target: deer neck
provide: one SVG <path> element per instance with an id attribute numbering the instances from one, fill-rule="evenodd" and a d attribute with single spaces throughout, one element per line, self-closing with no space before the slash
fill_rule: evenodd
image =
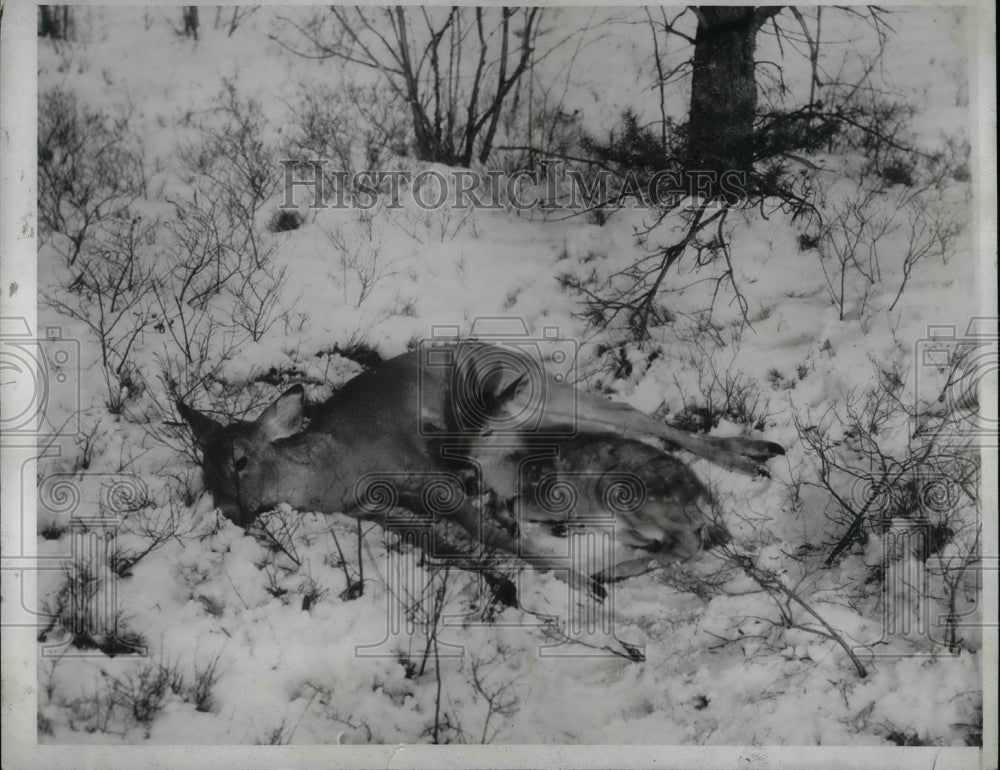
<path id="1" fill-rule="evenodd" d="M 353 500 L 351 486 L 356 479 L 349 479 L 345 463 L 345 447 L 329 434 L 306 431 L 278 442 L 274 446 L 276 459 L 273 477 L 273 490 L 276 503 L 286 503 L 300 511 L 338 512 L 350 507 Z"/>

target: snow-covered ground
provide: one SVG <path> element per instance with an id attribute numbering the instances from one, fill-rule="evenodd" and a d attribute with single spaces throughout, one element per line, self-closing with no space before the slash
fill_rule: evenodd
<path id="1" fill-rule="evenodd" d="M 484 594 L 470 574 L 416 569 L 402 589 L 390 577 L 394 552 L 376 527 L 356 546 L 356 522 L 345 515 L 278 511 L 293 529 L 283 552 L 208 512 L 194 513 L 183 491 L 197 492 L 198 473 L 175 434 L 161 363 L 178 352 L 170 330 L 150 324 L 128 354 L 137 375 L 126 389 L 109 393 L 94 331 L 51 304 L 39 303 L 39 327 L 61 326 L 66 339 L 79 340 L 83 376 L 78 417 L 87 440 L 67 441 L 59 458 L 40 460 L 39 556 L 59 557 L 79 546 L 67 521 L 116 511 L 107 498 L 116 480 L 140 500 L 117 535 L 119 548 L 140 554 L 169 525 L 175 532 L 113 581 L 121 636 L 135 635 L 146 649 L 143 656 L 79 650 L 59 625 L 45 632 L 38 663 L 39 743 L 539 743 L 753 745 L 978 745 L 982 721 L 982 673 L 975 579 L 957 602 L 972 620 L 949 645 L 940 628 L 886 626 L 885 617 L 923 620 L 947 612 L 946 579 L 925 564 L 929 598 L 908 595 L 887 551 L 893 530 L 873 528 L 828 568 L 823 562 L 850 522 L 819 478 L 820 459 L 804 435 L 824 435 L 834 457 L 853 451 L 850 415 L 862 413 L 885 455 L 907 458 L 915 427 L 889 405 L 871 406 L 865 394 L 885 378 L 899 378 L 891 392 L 903 406 L 940 392 L 942 371 L 924 371 L 917 355 L 930 325 L 954 327 L 961 338 L 977 309 L 979 266 L 967 168 L 928 191 L 923 216 L 912 220 L 908 185 L 884 185 L 865 215 L 888 225 L 878 245 L 876 281 L 850 270 L 841 309 L 833 256 L 821 258 L 807 220 L 753 208 L 727 217 L 734 282 L 745 300 L 748 326 L 727 282 L 712 306 L 719 266 L 696 270 L 689 255 L 670 277 L 663 298 L 673 318 L 641 345 L 616 332 L 592 332 L 578 315 L 580 298 L 562 287 L 560 275 L 612 274 L 644 255 L 634 233 L 650 220 L 647 211 L 623 209 L 601 226 L 586 219 L 507 210 L 463 212 L 376 209 L 369 220 L 350 209 L 307 212 L 300 228 L 271 234 L 265 227 L 280 199 L 269 200 L 258 216 L 261 241 L 273 245 L 273 270 L 288 267 L 273 323 L 254 340 L 242 341 L 216 375 L 248 393 L 236 407 L 257 410 L 292 382 L 305 382 L 309 399 L 319 401 L 361 367 L 332 351 L 360 341 L 388 359 L 443 325 L 468 330 L 479 316 L 521 318 L 535 337 L 549 326 L 579 344 L 578 383 L 665 418 L 742 389 L 745 424 L 736 407 L 713 429 L 718 435 L 749 433 L 783 444 L 788 455 L 771 462 L 771 479 L 749 479 L 688 457 L 695 472 L 715 490 L 736 546 L 789 590 L 771 592 L 712 553 L 681 574 L 641 576 L 613 587 L 614 636 L 646 650 L 638 663 L 572 641 L 558 646 L 538 616 L 588 612 L 592 602 L 550 574 L 525 570 L 519 584 L 520 605 L 484 622 L 471 611 Z M 295 130 L 294 105 L 302 89 L 351 77 L 339 64 L 293 57 L 269 36 L 282 28 L 277 10 L 263 8 L 228 36 L 204 7 L 198 42 L 179 35 L 180 9 L 78 9 L 77 43 L 39 42 L 39 94 L 62 88 L 93 110 L 131 110 L 129 134 L 140 147 L 150 179 L 136 210 L 162 227 L 143 253 L 158 261 L 169 259 L 167 224 L 198 181 L 185 169 L 181 151 L 200 142 L 198 126 L 220 125 L 225 94 L 260 101 L 267 138 L 278 146 Z M 880 67 L 882 83 L 916 107 L 909 129 L 914 143 L 935 151 L 969 141 L 967 30 L 959 11 L 899 10 Z M 650 65 L 631 25 L 606 25 L 567 73 L 566 111 L 580 109 L 585 130 L 606 128 L 623 107 L 651 104 Z M 428 660 L 426 632 L 386 634 L 399 592 L 425 588 L 442 589 L 448 622 Z M 857 197 L 864 157 L 832 154 L 810 159 L 827 214 Z M 936 218 L 956 224 L 946 251 L 917 262 L 897 300 L 912 223 Z M 72 302 L 72 276 L 55 237 L 39 249 L 39 293 Z M 832 20 L 831 40 L 842 34 L 846 80 L 870 57 L 861 21 Z M 66 594 L 67 574 L 56 569 L 39 576 L 39 602 L 52 610 Z M 977 518 L 977 506 L 966 498 L 948 513 L 952 531 Z M 932 563 L 963 557 L 970 543 L 954 533 Z M 807 67 L 799 60 L 784 73 L 790 89 L 808 88 Z M 361 556 L 366 583 L 360 599 L 343 596 Z M 579 8 L 556 17 L 567 30 L 597 21 Z M 81 498 L 59 507 L 52 484 L 69 481 Z M 857 503 L 858 485 L 835 475 L 834 487 Z M 766 36 L 757 58 L 778 58 L 777 42 Z M 874 456 L 850 455 L 859 467 Z"/>

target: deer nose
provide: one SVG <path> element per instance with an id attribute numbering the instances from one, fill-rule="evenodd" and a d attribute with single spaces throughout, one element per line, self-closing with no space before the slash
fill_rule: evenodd
<path id="1" fill-rule="evenodd" d="M 256 517 L 254 512 L 246 510 L 235 501 L 230 499 L 220 498 L 206 491 L 197 502 L 192 510 L 192 517 L 202 516 L 214 510 L 218 510 L 222 516 L 239 526 L 245 528 L 249 526 Z"/>
<path id="2" fill-rule="evenodd" d="M 235 501 L 229 500 L 224 500 L 218 506 L 223 516 L 231 521 L 238 526 L 244 528 L 248 527 L 256 518 L 256 512 L 247 509 L 241 506 Z"/>

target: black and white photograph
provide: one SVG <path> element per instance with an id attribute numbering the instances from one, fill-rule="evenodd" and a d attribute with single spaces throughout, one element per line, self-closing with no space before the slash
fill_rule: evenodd
<path id="1" fill-rule="evenodd" d="M 4 767 L 707 767 L 996 768 L 997 368 L 995 9 L 992 4 L 918 5 L 47 5 L 15 0 L 1 6 L 0 381 Z"/>

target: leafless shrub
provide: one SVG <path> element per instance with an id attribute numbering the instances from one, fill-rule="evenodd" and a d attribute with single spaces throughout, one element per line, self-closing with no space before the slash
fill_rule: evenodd
<path id="1" fill-rule="evenodd" d="M 497 149 L 506 151 L 500 164 L 506 173 L 514 173 L 523 169 L 536 170 L 542 160 L 559 157 L 572 164 L 573 158 L 582 158 L 585 154 L 582 148 L 583 133 L 580 110 L 565 110 L 566 80 L 546 84 L 533 77 L 525 83 L 517 85 L 503 117 L 503 129 L 507 144 Z M 576 170 L 584 176 L 588 175 L 592 166 L 584 163 Z M 565 69 L 570 70 L 573 65 L 570 61 Z M 574 55 L 574 60 L 580 51 L 579 46 Z"/>
<path id="2" fill-rule="evenodd" d="M 177 310 L 179 304 L 203 311 L 211 299 L 219 293 L 228 281 L 238 273 L 244 259 L 247 237 L 242 227 L 246 224 L 232 219 L 232 213 L 217 196 L 199 194 L 197 188 L 189 199 L 173 201 L 174 217 L 166 226 L 169 237 L 166 242 L 166 252 L 161 260 L 158 301 L 165 307 L 161 294 L 168 291 L 174 293 L 174 303 L 166 305 L 166 309 Z"/>
<path id="3" fill-rule="evenodd" d="M 734 527 L 727 527 L 721 509 L 715 504 L 705 513 L 712 529 L 728 534 L 713 545 L 694 567 L 679 567 L 663 575 L 661 580 L 675 589 L 692 593 L 706 601 L 717 596 L 746 595 L 746 585 L 743 578 L 748 578 L 772 601 L 777 612 L 777 617 L 754 615 L 753 624 L 761 629 L 758 634 L 749 634 L 741 627 L 732 635 L 709 633 L 720 641 L 713 648 L 734 644 L 754 646 L 752 640 L 758 638 L 762 648 L 774 653 L 781 651 L 777 646 L 787 630 L 794 629 L 812 634 L 835 644 L 844 651 L 860 677 L 867 676 L 867 670 L 852 646 L 850 637 L 830 623 L 818 608 L 824 600 L 815 578 L 824 572 L 821 566 L 793 558 L 790 568 L 775 569 L 764 564 L 759 555 L 762 546 L 774 537 L 767 530 L 768 518 L 757 519 L 738 513 L 741 535 L 734 534 Z"/>
<path id="4" fill-rule="evenodd" d="M 45 521 L 39 521 L 38 534 L 43 538 L 47 540 L 59 540 L 67 530 L 65 525 L 55 517 Z"/>
<path id="5" fill-rule="evenodd" d="M 324 562 L 332 567 L 339 568 L 343 571 L 346 587 L 338 596 L 343 601 L 350 601 L 360 597 L 364 594 L 365 583 L 364 568 L 364 562 L 362 553 L 363 535 L 361 518 L 356 520 L 356 536 L 355 540 L 357 565 L 352 570 L 336 533 L 331 526 L 328 531 L 332 538 L 337 552 L 338 557 L 335 561 L 329 553 Z"/>
<path id="6" fill-rule="evenodd" d="M 476 737 L 478 743 L 485 745 L 493 742 L 503 730 L 505 725 L 519 711 L 520 701 L 517 678 L 511 678 L 508 662 L 512 649 L 498 641 L 492 654 L 473 653 L 470 659 L 470 677 L 476 699 L 481 699 L 484 703 L 486 711 L 481 730 Z M 495 719 L 501 720 L 500 726 L 495 724 Z"/>
<path id="7" fill-rule="evenodd" d="M 110 702 L 123 710 L 136 724 L 149 726 L 160 711 L 169 692 L 179 693 L 183 687 L 183 680 L 175 664 L 166 664 L 162 662 L 147 662 L 134 672 L 117 677 L 104 673 L 108 681 Z"/>
<path id="8" fill-rule="evenodd" d="M 730 238 L 725 228 L 730 209 L 706 205 L 690 210 L 677 209 L 659 213 L 655 222 L 642 230 L 637 236 L 640 244 L 647 248 L 646 254 L 631 264 L 610 274 L 603 275 L 593 268 L 585 275 L 563 274 L 559 279 L 563 288 L 582 297 L 582 309 L 578 314 L 594 327 L 604 328 L 622 324 L 634 340 L 648 340 L 650 328 L 666 324 L 671 318 L 671 311 L 662 303 L 662 293 L 669 270 L 689 251 L 697 253 L 697 268 L 714 270 L 709 279 L 714 283 L 712 306 L 727 285 L 746 320 L 749 309 L 746 300 L 737 284 L 729 246 Z M 652 245 L 649 241 L 670 229 L 667 245 Z"/>
<path id="9" fill-rule="evenodd" d="M 82 695 L 65 703 L 70 728 L 75 731 L 83 731 L 89 733 L 99 732 L 104 733 L 109 732 L 112 720 L 116 713 L 116 704 L 107 688 L 102 688 L 96 692 Z"/>
<path id="10" fill-rule="evenodd" d="M 736 364 L 740 349 L 740 334 L 734 331 L 728 346 L 717 333 L 706 335 L 703 331 L 710 322 L 706 315 L 694 330 L 683 335 L 688 349 L 688 361 L 696 373 L 699 399 L 690 404 L 685 394 L 685 411 L 674 418 L 674 422 L 695 419 L 694 423 L 684 426 L 691 430 L 707 431 L 717 426 L 722 418 L 758 431 L 765 430 L 771 417 L 769 400 L 759 387 Z M 677 381 L 678 390 L 683 396 L 687 391 Z M 720 365 L 720 360 L 728 354 L 728 362 Z"/>
<path id="11" fill-rule="evenodd" d="M 233 85 L 228 83 L 218 112 L 200 125 L 201 139 L 181 153 L 192 175 L 194 191 L 187 197 L 173 201 L 174 215 L 164 228 L 168 235 L 159 266 L 155 298 L 163 318 L 153 329 L 164 336 L 163 348 L 157 355 L 163 389 L 170 400 L 182 398 L 190 402 L 196 394 L 207 393 L 215 408 L 228 415 L 243 414 L 249 406 L 239 387 L 228 384 L 222 374 L 224 366 L 243 342 L 256 342 L 287 315 L 281 304 L 287 269 L 274 265 L 275 238 L 256 218 L 276 188 L 279 175 L 273 146 L 267 139 L 267 125 L 258 102 L 239 98 Z M 198 450 L 181 436 L 179 440 L 190 455 L 197 458 Z M 169 444 L 177 444 L 176 430 L 159 437 Z M 163 405 L 164 413 L 172 414 L 172 405 Z"/>
<path id="12" fill-rule="evenodd" d="M 47 641 L 57 625 L 68 635 L 73 645 L 79 649 L 98 649 L 110 656 L 139 652 L 145 648 L 144 639 L 129 627 L 129 620 L 123 609 L 117 608 L 110 615 L 108 599 L 111 581 L 116 578 L 107 567 L 107 553 L 87 555 L 79 555 L 65 563 L 63 568 L 64 582 L 52 599 L 45 602 L 45 612 L 51 620 L 39 635 L 39 641 Z M 106 552 L 111 542 L 105 539 L 103 546 Z"/>
<path id="13" fill-rule="evenodd" d="M 367 210 L 358 210 L 356 217 L 356 232 L 350 233 L 347 228 L 325 229 L 328 241 L 334 249 L 339 264 L 344 303 L 359 308 L 383 279 L 396 275 L 401 272 L 396 260 L 385 257 L 386 241 L 382 227 L 377 225 L 375 213 Z"/>
<path id="14" fill-rule="evenodd" d="M 302 602 L 301 606 L 303 611 L 309 611 L 315 604 L 323 599 L 328 593 L 328 589 L 319 583 L 314 577 L 310 575 L 305 578 L 299 587 L 299 591 L 302 595 Z"/>
<path id="15" fill-rule="evenodd" d="M 233 6 L 231 14 L 229 14 L 229 10 L 221 6 L 217 6 L 214 28 L 219 29 L 222 24 L 222 14 L 224 10 L 228 15 L 228 20 L 224 24 L 227 33 L 227 37 L 231 37 L 242 24 L 248 20 L 262 7 L 258 5 L 251 5 L 249 6 Z"/>
<path id="16" fill-rule="evenodd" d="M 879 182 L 866 177 L 853 193 L 834 203 L 819 202 L 818 207 L 824 218 L 818 237 L 820 262 L 831 301 L 837 308 L 840 321 L 847 317 L 849 307 L 853 305 L 852 316 L 863 320 L 874 312 L 873 300 L 891 273 L 901 272 L 899 287 L 887 309 L 891 311 L 897 306 L 915 267 L 926 259 L 939 257 L 945 260 L 965 226 L 956 213 L 947 209 L 931 187 L 927 186 L 916 189 L 906 185 L 887 192 Z M 899 231 L 905 233 L 904 246 L 900 256 L 894 249 Z"/>
<path id="17" fill-rule="evenodd" d="M 244 238 L 219 201 L 211 200 L 200 206 L 197 193 L 191 200 L 175 202 L 176 218 L 165 227 L 170 235 L 161 258 L 154 294 L 160 317 L 153 330 L 164 336 L 168 343 L 158 356 L 163 380 L 169 394 L 187 396 L 217 376 L 228 357 L 248 333 L 209 304 L 227 284 L 242 274 L 249 275 L 252 284 L 254 273 L 239 250 Z M 247 322 L 253 326 L 252 299 L 248 297 Z M 270 297 L 263 286 L 265 299 Z"/>
<path id="18" fill-rule="evenodd" d="M 167 335 L 182 358 L 182 367 L 175 367 L 169 354 L 161 361 L 171 380 L 189 380 L 181 389 L 185 395 L 215 375 L 227 356 L 246 336 L 257 342 L 283 314 L 279 304 L 286 271 L 272 266 L 274 246 L 270 233 L 258 231 L 257 215 L 275 191 L 279 180 L 275 152 L 265 137 L 266 125 L 259 103 L 239 98 L 233 85 L 227 83 L 217 121 L 201 125 L 202 141 L 186 149 L 182 156 L 198 180 L 191 198 L 173 201 L 175 216 L 166 228 L 170 236 L 154 296 L 165 320 L 156 329 Z M 224 292 L 231 306 L 214 308 L 213 303 Z"/>
<path id="19" fill-rule="evenodd" d="M 397 101 L 407 109 L 418 159 L 470 167 L 475 157 L 484 164 L 491 154 L 505 102 L 516 84 L 527 73 L 540 34 L 539 26 L 543 12 L 535 8 L 445 8 L 425 10 L 418 14 L 402 7 L 377 9 L 332 7 L 327 15 L 319 14 L 303 25 L 284 18 L 290 30 L 286 38 L 272 37 L 290 51 L 314 59 L 332 58 L 360 64 L 378 73 Z"/>
<path id="20" fill-rule="evenodd" d="M 76 436 L 75 441 L 80 450 L 80 456 L 75 463 L 75 467 L 86 471 L 90 467 L 98 438 L 99 438 L 98 432 L 100 427 L 101 421 L 97 420 L 86 429 Z"/>
<path id="21" fill-rule="evenodd" d="M 203 667 L 195 663 L 193 683 L 188 684 L 178 662 L 169 660 L 162 656 L 157 660 L 146 660 L 119 676 L 101 670 L 102 682 L 96 689 L 71 700 L 57 700 L 67 713 L 71 729 L 92 732 L 109 732 L 114 724 L 122 725 L 124 734 L 133 726 L 144 727 L 148 738 L 150 726 L 162 710 L 169 697 L 175 696 L 194 704 L 197 711 L 210 711 L 212 706 L 212 693 L 222 673 L 220 669 L 221 653 L 208 659 Z M 50 686 L 48 698 L 51 702 L 57 695 Z"/>
<path id="22" fill-rule="evenodd" d="M 951 438 L 962 428 L 955 415 L 940 415 L 930 427 L 925 419 L 918 430 L 918 415 L 899 399 L 903 379 L 883 369 L 875 385 L 859 393 L 851 393 L 816 420 L 795 419 L 799 435 L 815 460 L 816 480 L 805 483 L 826 491 L 832 504 L 828 513 L 835 540 L 821 545 L 827 567 L 837 563 L 856 545 L 864 545 L 876 537 L 883 549 L 870 580 L 892 592 L 905 585 L 906 596 L 896 602 L 897 610 L 919 612 L 926 603 L 944 605 L 945 643 L 954 651 L 964 643 L 960 617 L 978 591 L 975 581 L 980 555 L 980 520 L 978 494 L 979 456 Z M 899 577 L 897 571 L 915 569 L 926 575 L 926 581 L 913 585 L 912 577 Z"/>
<path id="23" fill-rule="evenodd" d="M 186 689 L 184 696 L 185 700 L 193 703 L 198 712 L 211 712 L 213 705 L 213 690 L 224 672 L 220 668 L 222 657 L 221 652 L 211 657 L 202 665 L 195 663 L 193 681 Z"/>
<path id="24" fill-rule="evenodd" d="M 353 714 L 348 717 L 343 716 L 337 709 L 331 709 L 331 701 L 334 695 L 332 690 L 328 687 L 317 685 L 311 682 L 306 682 L 305 687 L 313 691 L 309 703 L 315 701 L 327 708 L 325 714 L 334 722 L 354 730 L 364 731 L 365 741 L 370 744 L 373 740 L 374 733 L 368 722 L 363 719 L 359 719 Z M 337 743 L 341 744 L 341 736 L 337 737 Z"/>
<path id="25" fill-rule="evenodd" d="M 168 494 L 166 504 L 158 505 L 152 501 L 147 505 L 137 508 L 124 516 L 118 534 L 117 549 L 110 557 L 110 568 L 120 577 L 129 577 L 134 566 L 151 553 L 172 541 L 179 541 L 192 530 L 183 502 Z"/>
<path id="26" fill-rule="evenodd" d="M 906 214 L 907 220 L 904 228 L 907 235 L 907 242 L 902 261 L 902 275 L 896 295 L 887 310 L 891 312 L 899 302 L 913 270 L 921 262 L 929 258 L 940 258 L 945 264 L 956 240 L 964 229 L 962 223 L 939 208 L 919 197 L 914 199 Z"/>
<path id="27" fill-rule="evenodd" d="M 875 286 L 883 280 L 879 249 L 884 248 L 883 240 L 896 229 L 895 216 L 881 205 L 883 196 L 881 189 L 859 187 L 848 199 L 834 205 L 823 228 L 820 244 L 820 262 L 831 300 L 837 308 L 840 321 L 845 320 L 845 305 L 852 300 L 858 303 L 858 317 L 864 316 Z"/>
<path id="28" fill-rule="evenodd" d="M 284 605 L 288 605 L 290 600 L 287 596 L 289 592 L 287 588 L 281 583 L 279 572 L 280 568 L 274 563 L 273 555 L 269 555 L 266 560 L 258 565 L 265 576 L 267 581 L 265 588 L 268 594 L 277 599 Z"/>
<path id="29" fill-rule="evenodd" d="M 267 228 L 272 233 L 290 232 L 299 229 L 303 223 L 304 219 L 297 209 L 278 209 L 272 216 L 268 223 Z"/>
<path id="30" fill-rule="evenodd" d="M 189 470 L 170 474 L 170 479 L 168 489 L 169 494 L 183 506 L 190 507 L 197 501 L 201 493 L 201 482 L 198 474 Z"/>
<path id="31" fill-rule="evenodd" d="M 298 552 L 296 542 L 296 534 L 301 524 L 301 514 L 292 510 L 287 506 L 282 506 L 275 510 L 264 513 L 256 518 L 251 528 L 251 533 L 261 541 L 270 551 L 284 553 L 298 568 L 302 563 L 302 559 Z"/>
<path id="32" fill-rule="evenodd" d="M 261 745 L 285 745 L 290 743 L 295 731 L 295 727 L 287 725 L 284 718 L 278 723 L 270 728 L 263 739 L 257 742 Z"/>
<path id="33" fill-rule="evenodd" d="M 395 223 L 408 235 L 421 244 L 435 242 L 446 243 L 452 241 L 469 226 L 475 239 L 479 237 L 476 221 L 476 209 L 470 205 L 463 208 L 457 208 L 447 203 L 430 209 L 406 207 L 388 212 Z"/>
<path id="34" fill-rule="evenodd" d="M 69 266 L 75 264 L 94 228 L 110 218 L 122 215 L 145 190 L 146 181 L 141 150 L 136 144 L 130 127 L 132 107 L 128 105 L 116 118 L 80 104 L 76 95 L 56 87 L 42 93 L 39 100 L 38 153 L 38 214 L 40 242 L 50 241 L 57 232 L 69 242 L 54 240 L 53 244 Z"/>
<path id="35" fill-rule="evenodd" d="M 208 392 L 217 414 L 230 414 L 243 411 L 234 407 L 242 399 L 220 374 L 239 342 L 229 329 L 206 316 L 197 320 L 196 335 L 189 335 L 184 342 L 191 344 L 188 351 L 191 356 L 168 349 L 154 354 L 158 367 L 157 378 L 161 384 L 162 401 L 159 405 L 164 415 L 173 415 L 176 398 L 182 398 L 190 402 L 195 393 Z M 200 458 L 200 452 L 190 438 L 190 431 L 177 431 L 184 423 L 171 420 L 166 432 L 152 432 L 154 438 L 192 458 Z"/>
<path id="36" fill-rule="evenodd" d="M 774 602 L 779 612 L 781 627 L 788 629 L 799 629 L 835 643 L 843 650 L 853 665 L 859 677 L 867 677 L 867 670 L 844 635 L 828 622 L 809 599 L 787 584 L 784 577 L 776 571 L 762 567 L 753 556 L 739 551 L 730 544 L 720 546 L 720 551 L 729 562 L 737 566 L 763 590 Z"/>
<path id="37" fill-rule="evenodd" d="M 406 117 L 395 99 L 384 84 L 363 85 L 349 83 L 336 87 L 325 84 L 304 88 L 291 108 L 294 131 L 287 148 L 288 158 L 299 161 L 321 161 L 324 174 L 324 195 L 330 199 L 336 194 L 353 194 L 354 171 L 384 169 L 389 155 L 406 155 Z M 306 163 L 295 169 L 301 174 L 311 174 L 314 167 Z"/>
<path id="38" fill-rule="evenodd" d="M 200 126 L 201 139 L 181 152 L 188 169 L 202 177 L 199 184 L 206 195 L 210 195 L 227 215 L 228 223 L 227 235 L 235 252 L 250 258 L 255 266 L 260 266 L 267 258 L 257 226 L 257 215 L 275 193 L 282 176 L 274 143 L 268 139 L 266 118 L 259 100 L 240 98 L 233 83 L 227 82 L 212 120 L 204 120 Z"/>
<path id="39" fill-rule="evenodd" d="M 410 604 L 406 608 L 407 616 L 423 631 L 425 639 L 424 652 L 417 675 L 422 676 L 430 657 L 433 655 L 435 684 L 436 688 L 433 721 L 425 730 L 425 734 L 430 735 L 432 744 L 447 743 L 444 736 L 455 729 L 449 714 L 444 708 L 444 696 L 440 656 L 440 640 L 439 635 L 442 625 L 442 617 L 449 591 L 449 567 L 432 572 L 426 585 L 420 595 L 412 595 Z"/>
<path id="40" fill-rule="evenodd" d="M 286 314 L 280 305 L 287 270 L 273 265 L 274 242 L 264 223 L 258 222 L 258 215 L 275 192 L 280 178 L 274 146 L 267 137 L 267 124 L 259 102 L 239 97 L 233 84 L 227 82 L 218 111 L 199 125 L 200 140 L 184 150 L 182 157 L 191 172 L 194 190 L 189 197 L 173 201 L 174 217 L 166 226 L 169 237 L 159 272 L 155 296 L 164 320 L 155 328 L 173 343 L 160 359 L 164 379 L 175 384 L 180 395 L 188 395 L 216 377 L 229 354 L 246 339 L 257 342 Z"/>
<path id="41" fill-rule="evenodd" d="M 265 264 L 259 268 L 242 270 L 238 273 L 237 280 L 230 281 L 226 289 L 232 300 L 232 321 L 235 326 L 245 331 L 253 342 L 259 341 L 271 328 L 277 322 L 287 316 L 288 311 L 281 309 L 280 303 L 286 278 L 287 266 L 276 269 Z"/>
<path id="42" fill-rule="evenodd" d="M 838 113 L 831 119 L 838 123 L 838 131 L 830 134 L 829 147 L 831 151 L 861 151 L 867 160 L 868 170 L 881 177 L 888 170 L 890 177 L 885 180 L 891 183 L 892 175 L 905 171 L 905 176 L 910 176 L 919 160 L 929 157 L 916 149 L 908 140 L 911 135 L 909 130 L 916 112 L 916 106 L 900 99 L 887 98 L 871 88 L 852 88 L 846 84 L 832 83 L 827 92 L 827 110 L 831 107 Z"/>
<path id="43" fill-rule="evenodd" d="M 146 385 L 131 359 L 135 346 L 141 342 L 158 315 L 153 299 L 155 284 L 152 253 L 160 223 L 143 221 L 141 216 L 122 211 L 90 227 L 90 236 L 75 257 L 71 270 L 74 276 L 68 286 L 51 288 L 42 297 L 47 304 L 67 316 L 83 322 L 97 338 L 107 393 L 106 404 L 113 413 L 118 413 L 126 399 L 140 394 Z"/>

